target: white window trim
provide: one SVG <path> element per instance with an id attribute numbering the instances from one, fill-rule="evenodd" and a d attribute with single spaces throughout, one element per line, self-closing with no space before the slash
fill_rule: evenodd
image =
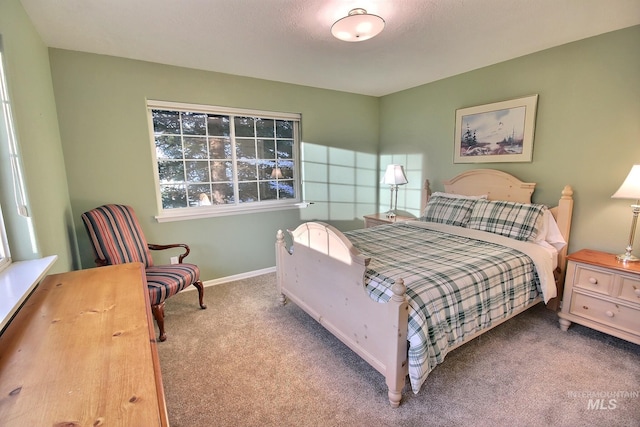
<path id="1" fill-rule="evenodd" d="M 14 262 L 6 269 L 0 273 L 0 333 L 8 324 L 38 284 L 46 275 L 49 270 L 57 259 L 56 255 L 43 258 L 32 260 Z"/>
<path id="2" fill-rule="evenodd" d="M 198 208 L 196 212 L 187 208 L 183 209 L 173 209 L 160 215 L 154 216 L 159 223 L 187 220 L 235 215 L 241 214 L 262 213 L 266 212 L 287 210 L 294 209 L 303 209 L 313 202 L 298 202 L 284 205 L 283 204 L 268 206 L 252 207 L 239 207 L 235 206 L 225 211 L 219 210 L 213 211 L 206 208 Z"/>
<path id="3" fill-rule="evenodd" d="M 292 120 L 298 122 L 298 134 L 301 130 L 301 114 L 297 113 L 276 112 L 250 109 L 245 109 L 197 104 L 193 104 L 147 99 L 146 104 L 154 174 L 154 182 L 156 194 L 158 215 L 154 218 L 159 222 L 168 222 L 243 214 L 306 208 L 309 204 L 302 201 L 302 187 L 300 170 L 301 166 L 301 136 L 297 134 L 295 155 L 294 181 L 297 185 L 296 192 L 296 198 L 276 201 L 269 201 L 235 205 L 217 205 L 211 208 L 206 207 L 167 209 L 163 209 L 161 196 L 159 191 L 160 185 L 158 171 L 158 158 L 157 160 L 152 114 L 153 109 L 164 109 L 176 111 L 198 112 L 237 116 L 254 116 L 267 119 Z"/>

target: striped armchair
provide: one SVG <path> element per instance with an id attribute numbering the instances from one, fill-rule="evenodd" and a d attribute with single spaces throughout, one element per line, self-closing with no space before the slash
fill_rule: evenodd
<path id="1" fill-rule="evenodd" d="M 166 341 L 166 335 L 164 325 L 164 306 L 165 300 L 185 288 L 193 284 L 198 290 L 200 307 L 205 310 L 206 306 L 203 302 L 204 290 L 203 285 L 199 278 L 200 273 L 197 265 L 183 263 L 183 259 L 190 253 L 189 247 L 185 244 L 155 245 L 147 242 L 133 209 L 129 206 L 111 204 L 101 206 L 82 214 L 82 219 L 89 235 L 91 241 L 98 266 L 112 265 L 133 262 L 141 262 L 145 265 L 147 285 L 152 312 L 159 329 L 159 341 Z M 162 250 L 171 248 L 181 248 L 185 251 L 180 255 L 178 264 L 156 266 L 153 262 L 150 250 Z"/>

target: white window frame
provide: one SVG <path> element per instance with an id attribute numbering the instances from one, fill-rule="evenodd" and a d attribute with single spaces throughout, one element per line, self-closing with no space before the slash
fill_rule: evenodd
<path id="1" fill-rule="evenodd" d="M 4 67 L 4 55 L 3 50 L 2 41 L 0 38 L 0 103 L 2 107 L 3 120 L 6 128 L 2 130 L 8 142 L 12 173 L 16 173 L 17 159 L 14 151 L 15 141 L 15 133 L 13 127 L 13 120 L 11 112 L 11 106 L 6 79 L 6 75 Z M 2 209 L 0 205 L 0 271 L 5 269 L 12 263 L 11 255 L 6 232 L 6 227 L 2 213 Z M 21 170 L 17 169 L 18 174 Z"/>
<path id="2" fill-rule="evenodd" d="M 296 113 L 285 113 L 257 110 L 173 102 L 153 100 L 147 100 L 147 111 L 154 173 L 154 177 L 158 214 L 155 218 L 159 222 L 164 222 L 231 215 L 302 208 L 308 205 L 302 202 L 300 164 L 300 141 L 301 115 Z M 296 124 L 294 128 L 293 161 L 294 165 L 293 176 L 295 198 L 278 200 L 259 201 L 248 203 L 221 204 L 217 205 L 164 209 L 162 203 L 161 185 L 160 180 L 153 122 L 153 110 L 162 110 L 222 115 L 235 116 L 292 121 Z M 235 154 L 235 136 L 232 132 L 231 139 L 234 166 L 236 161 Z M 236 174 L 233 181 L 234 187 L 237 191 L 238 181 Z"/>
<path id="3" fill-rule="evenodd" d="M 0 206 L 0 272 L 2 271 L 10 265 L 12 261 L 10 251 L 6 234 L 5 224 L 2 215 L 2 211 Z"/>

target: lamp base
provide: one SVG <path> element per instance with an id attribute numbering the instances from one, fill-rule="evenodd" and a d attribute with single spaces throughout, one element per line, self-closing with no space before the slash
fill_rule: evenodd
<path id="1" fill-rule="evenodd" d="M 620 254 L 616 256 L 616 260 L 623 262 L 636 262 L 640 261 L 640 258 L 637 257 L 629 253 L 624 253 L 626 254 Z"/>
<path id="2" fill-rule="evenodd" d="M 392 218 L 396 217 L 396 213 L 395 212 L 390 210 L 390 211 L 387 212 L 386 215 L 387 218 Z"/>

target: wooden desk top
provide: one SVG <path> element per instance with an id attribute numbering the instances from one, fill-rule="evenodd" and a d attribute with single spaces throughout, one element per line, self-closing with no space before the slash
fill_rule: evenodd
<path id="1" fill-rule="evenodd" d="M 158 358 L 144 272 L 142 264 L 124 264 L 46 276 L 0 337 L 0 426 L 145 426 L 168 425 Z"/>

